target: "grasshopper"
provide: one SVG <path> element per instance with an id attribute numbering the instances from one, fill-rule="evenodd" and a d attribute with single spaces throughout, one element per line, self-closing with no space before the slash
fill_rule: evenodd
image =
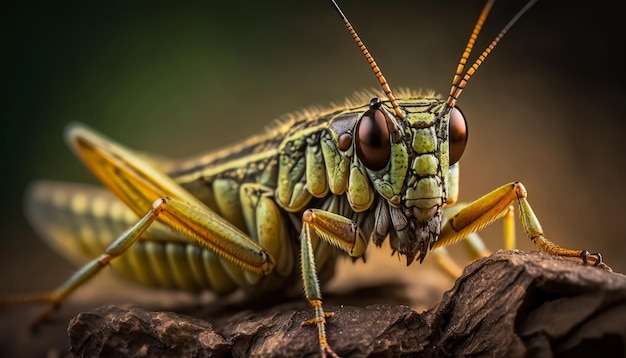
<path id="1" fill-rule="evenodd" d="M 73 257 L 92 259 L 51 293 L 2 299 L 1 304 L 47 303 L 35 322 L 43 320 L 76 289 L 114 261 L 119 273 L 142 284 L 188 290 L 208 289 L 222 295 L 241 289 L 256 295 L 302 289 L 314 310 L 314 318 L 306 322 L 317 326 L 321 354 L 336 356 L 328 342 L 325 329 L 330 313 L 323 311 L 320 285 L 332 274 L 336 258 L 343 254 L 361 258 L 370 242 L 380 247 L 386 239 L 394 251 L 406 258 L 407 265 L 423 261 L 430 251 L 451 275 L 459 272 L 442 248 L 467 238 L 479 257 L 488 254 L 474 233 L 501 217 L 509 227 L 514 224 L 513 205 L 517 204 L 523 229 L 532 242 L 541 250 L 559 256 L 577 258 L 608 270 L 600 254 L 562 248 L 546 239 L 521 182 L 508 183 L 463 207 L 457 208 L 459 165 L 467 140 L 467 122 L 456 104 L 466 84 L 507 31 L 535 1 L 528 2 L 465 72 L 472 47 L 495 0 L 489 0 L 481 13 L 456 70 L 448 96 L 444 98 L 405 91 L 395 94 L 346 16 L 335 2 L 331 1 L 379 81 L 382 92 L 357 98 L 343 106 L 301 113 L 266 132 L 230 148 L 180 162 L 167 163 L 125 147 L 83 125 L 71 123 L 65 134 L 71 148 L 119 201 L 98 192 L 94 197 L 67 184 L 38 182 L 29 191 L 29 217 L 46 239 Z M 513 233 L 505 236 L 506 248 L 514 247 Z M 112 232 L 123 234 L 109 241 L 101 239 Z M 449 209 L 459 209 L 447 218 Z"/>

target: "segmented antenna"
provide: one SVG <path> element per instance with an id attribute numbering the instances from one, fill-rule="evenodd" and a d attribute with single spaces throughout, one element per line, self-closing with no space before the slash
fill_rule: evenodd
<path id="1" fill-rule="evenodd" d="M 357 45 L 365 57 L 381 85 L 384 92 L 391 104 L 397 117 L 404 120 L 404 116 L 399 107 L 393 94 L 391 89 L 377 64 L 359 37 L 351 24 L 338 5 L 335 0 L 331 0 L 334 6 Z"/>
<path id="2" fill-rule="evenodd" d="M 449 96 L 445 104 L 450 108 L 454 107 L 462 91 L 471 77 L 499 42 L 502 38 L 515 23 L 537 0 L 530 0 L 504 27 L 500 32 L 465 73 L 462 72 L 473 47 L 477 37 L 495 0 L 489 0 L 486 4 L 481 13 L 468 42 L 459 62 L 452 84 Z"/>

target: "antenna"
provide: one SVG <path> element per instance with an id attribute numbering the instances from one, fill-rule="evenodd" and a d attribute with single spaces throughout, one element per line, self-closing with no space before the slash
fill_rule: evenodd
<path id="1" fill-rule="evenodd" d="M 389 85 L 383 75 L 380 69 L 371 55 L 344 14 L 335 0 L 331 0 L 336 10 L 343 20 L 345 25 L 366 59 L 381 85 L 384 92 L 391 104 L 397 117 L 401 119 L 405 118 L 399 107 Z"/>
<path id="2" fill-rule="evenodd" d="M 481 13 L 459 62 L 452 84 L 449 96 L 445 104 L 450 108 L 454 107 L 462 91 L 475 72 L 507 32 L 515 23 L 537 0 L 530 0 L 504 27 L 467 71 L 463 76 L 462 72 L 478 35 L 495 0 L 489 0 L 486 4 Z"/>

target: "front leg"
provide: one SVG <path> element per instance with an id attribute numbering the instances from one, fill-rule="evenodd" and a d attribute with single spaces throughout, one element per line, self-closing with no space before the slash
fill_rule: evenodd
<path id="1" fill-rule="evenodd" d="M 319 341 L 322 357 L 327 353 L 333 357 L 338 357 L 328 343 L 325 328 L 326 318 L 333 314 L 324 312 L 322 306 L 322 297 L 318 279 L 312 242 L 312 238 L 316 236 L 333 245 L 340 248 L 353 257 L 359 257 L 365 252 L 368 242 L 362 230 L 351 220 L 340 215 L 317 209 L 308 209 L 303 213 L 302 220 L 303 224 L 300 237 L 301 245 L 301 267 L 304 287 L 306 298 L 315 310 L 315 319 L 304 322 L 304 324 L 317 324 Z"/>
<path id="2" fill-rule="evenodd" d="M 527 199 L 527 192 L 523 185 L 517 181 L 503 186 L 476 200 L 462 209 L 448 220 L 443 228 L 439 240 L 432 246 L 434 248 L 447 246 L 480 230 L 487 225 L 511 212 L 510 206 L 517 201 L 520 212 L 520 218 L 524 232 L 536 246 L 540 250 L 556 256 L 579 258 L 585 263 L 592 262 L 595 266 L 599 266 L 606 270 L 611 271 L 610 267 L 602 262 L 602 256 L 598 253 L 591 254 L 586 250 L 573 250 L 564 248 L 546 239 L 538 219 L 534 213 Z"/>

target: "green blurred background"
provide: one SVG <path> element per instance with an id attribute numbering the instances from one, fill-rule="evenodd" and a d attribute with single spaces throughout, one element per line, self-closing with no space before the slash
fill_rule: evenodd
<path id="1" fill-rule="evenodd" d="M 0 250 L 1 293 L 55 288 L 73 269 L 39 241 L 22 216 L 22 194 L 29 182 L 38 178 L 85 182 L 95 181 L 67 149 L 61 133 L 69 121 L 80 121 L 131 147 L 179 158 L 233 143 L 261 131 L 280 115 L 312 105 L 325 105 L 378 84 L 328 1 L 267 2 L 249 1 L 172 4 L 164 1 L 104 2 L 3 5 L 0 35 L 2 42 L 2 134 L 0 158 L 3 168 Z M 508 34 L 471 81 L 458 102 L 469 122 L 470 139 L 462 164 L 461 200 L 470 201 L 505 183 L 518 179 L 526 185 L 530 200 L 549 238 L 565 246 L 602 252 L 606 262 L 619 272 L 626 271 L 622 226 L 626 191 L 622 184 L 624 171 L 622 106 L 625 98 L 618 52 L 625 39 L 618 10 L 607 0 L 592 2 L 540 1 Z M 343 0 L 341 4 L 393 87 L 428 88 L 447 94 L 455 67 L 484 1 L 399 1 Z M 504 1 L 497 3 L 476 47 L 482 49 L 525 1 Z M 494 250 L 500 246 L 500 225 L 485 232 Z M 520 248 L 533 248 L 520 234 Z M 4 333 L 11 323 L 0 315 Z"/>

